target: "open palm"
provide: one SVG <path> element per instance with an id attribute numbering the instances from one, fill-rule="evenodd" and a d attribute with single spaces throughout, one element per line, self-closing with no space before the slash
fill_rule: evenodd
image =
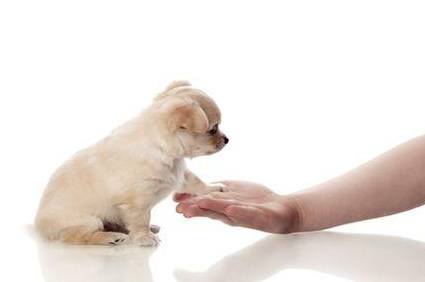
<path id="1" fill-rule="evenodd" d="M 201 216 L 220 220 L 230 225 L 237 225 L 256 229 L 274 233 L 286 233 L 290 231 L 296 220 L 295 206 L 291 199 L 278 195 L 263 185 L 255 183 L 242 181 L 224 181 L 225 188 L 223 192 L 213 192 L 206 195 L 198 196 L 193 196 L 185 194 L 176 194 L 174 198 L 179 203 L 177 207 L 177 212 L 183 213 L 187 218 Z"/>

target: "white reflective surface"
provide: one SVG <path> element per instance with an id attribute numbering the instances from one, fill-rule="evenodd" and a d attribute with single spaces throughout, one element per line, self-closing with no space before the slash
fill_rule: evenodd
<path id="1" fill-rule="evenodd" d="M 363 234 L 330 231 L 285 235 L 271 235 L 243 229 L 226 227 L 220 224 L 204 220 L 185 221 L 182 219 L 160 231 L 163 241 L 158 248 L 142 248 L 135 246 L 109 247 L 93 246 L 72 246 L 47 242 L 38 238 L 31 226 L 19 229 L 22 236 L 19 236 L 21 244 L 11 248 L 13 257 L 25 253 L 24 257 L 15 259 L 12 266 L 22 268 L 16 273 L 15 278 L 37 281 L 55 282 L 88 281 L 92 282 L 109 281 L 179 281 L 183 282 L 208 281 L 238 282 L 261 281 L 281 281 L 285 279 L 292 281 L 423 281 L 425 274 L 425 242 L 398 236 Z M 401 214 L 392 219 L 388 218 L 383 221 L 396 223 L 408 219 L 410 214 Z M 366 228 L 380 226 L 374 221 L 357 224 Z M 348 226 L 341 229 L 353 229 Z M 414 212 L 410 217 L 417 217 Z"/>

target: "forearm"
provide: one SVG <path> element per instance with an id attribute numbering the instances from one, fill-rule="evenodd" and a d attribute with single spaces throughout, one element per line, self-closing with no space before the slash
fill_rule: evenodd
<path id="1" fill-rule="evenodd" d="M 355 169 L 343 175 L 326 182 L 289 196 L 297 203 L 299 221 L 295 231 L 306 231 L 317 230 L 343 224 L 392 214 L 414 208 L 425 203 L 425 135 L 402 144 L 378 157 Z"/>

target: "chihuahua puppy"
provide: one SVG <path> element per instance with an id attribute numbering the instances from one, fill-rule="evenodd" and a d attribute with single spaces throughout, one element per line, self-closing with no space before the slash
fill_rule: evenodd
<path id="1" fill-rule="evenodd" d="M 53 174 L 42 197 L 35 221 L 36 227 L 42 235 L 51 240 L 59 240 L 67 243 L 84 244 L 118 245 L 129 242 L 143 246 L 154 246 L 158 244 L 159 238 L 151 231 L 150 220 L 151 208 L 173 191 L 181 193 L 200 194 L 222 190 L 223 186 L 219 184 L 206 184 L 186 168 L 184 158 L 211 154 L 220 151 L 230 140 L 218 129 L 222 118 L 219 109 L 213 100 L 202 91 L 194 88 L 186 81 L 176 81 L 154 99 L 153 103 L 138 116 L 113 131 L 110 135 L 99 142 L 79 152 L 64 164 Z"/>

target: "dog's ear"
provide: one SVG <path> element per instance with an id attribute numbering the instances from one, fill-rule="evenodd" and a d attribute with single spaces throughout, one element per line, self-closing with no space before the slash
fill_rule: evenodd
<path id="1" fill-rule="evenodd" d="M 154 101 L 157 101 L 167 96 L 175 94 L 178 90 L 178 88 L 183 87 L 190 87 L 191 85 L 191 83 L 185 80 L 180 80 L 178 81 L 174 81 L 169 84 L 164 91 L 157 95 L 154 99 Z"/>
<path id="2" fill-rule="evenodd" d="M 194 133 L 198 133 L 200 134 L 204 133 L 208 130 L 209 126 L 209 122 L 205 112 L 196 102 L 190 101 L 186 101 L 185 103 L 178 105 L 171 110 L 168 124 L 172 133 L 178 129 L 184 129 Z"/>
<path id="3" fill-rule="evenodd" d="M 186 86 L 191 86 L 191 83 L 189 81 L 183 80 L 177 80 L 179 81 L 174 81 L 169 84 L 165 90 L 165 92 L 167 92 L 172 89 L 179 87 Z"/>

